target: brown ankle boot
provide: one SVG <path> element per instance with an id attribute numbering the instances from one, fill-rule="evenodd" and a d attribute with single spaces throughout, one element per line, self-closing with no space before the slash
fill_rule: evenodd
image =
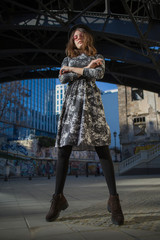
<path id="1" fill-rule="evenodd" d="M 50 222 L 56 220 L 58 218 L 61 211 L 62 210 L 64 210 L 69 206 L 67 201 L 63 194 L 61 194 L 55 195 L 54 193 L 52 200 L 51 199 L 51 204 L 50 209 L 47 215 L 46 216 L 46 221 Z"/>
<path id="2" fill-rule="evenodd" d="M 116 195 L 110 195 L 110 197 L 108 201 L 108 210 L 112 215 L 111 219 L 114 224 L 117 225 L 123 225 L 124 223 L 124 218 L 120 203 L 118 194 Z"/>

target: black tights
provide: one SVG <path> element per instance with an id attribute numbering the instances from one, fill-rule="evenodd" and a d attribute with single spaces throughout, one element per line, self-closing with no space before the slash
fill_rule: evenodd
<path id="1" fill-rule="evenodd" d="M 99 157 L 100 161 L 103 171 L 107 184 L 109 191 L 109 192 L 111 195 L 115 195 L 117 194 L 116 187 L 114 169 L 112 159 L 110 153 L 109 147 L 107 146 L 98 146 L 100 147 L 95 147 L 95 149 Z M 63 190 L 65 182 L 68 169 L 70 155 L 72 150 L 72 146 L 63 146 L 65 147 L 58 148 L 58 158 L 56 170 L 56 185 L 55 194 L 63 193 Z"/>

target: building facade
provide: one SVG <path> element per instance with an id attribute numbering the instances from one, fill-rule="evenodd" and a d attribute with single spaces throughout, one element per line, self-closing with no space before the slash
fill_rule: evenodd
<path id="1" fill-rule="evenodd" d="M 139 151 L 139 150 L 148 149 L 154 145 L 158 144 L 160 140 L 160 98 L 159 94 L 147 91 L 140 89 L 123 86 L 118 86 L 118 92 L 119 112 L 120 134 L 120 141 L 122 149 L 122 159 L 126 159 Z"/>
<path id="2" fill-rule="evenodd" d="M 4 124 L 4 135 L 10 136 L 10 138 L 19 139 L 23 139 L 32 135 L 44 135 L 54 137 L 56 133 L 56 125 L 55 102 L 55 91 L 56 83 L 55 79 L 33 79 L 29 80 L 21 80 L 21 86 L 29 92 L 28 96 L 21 97 L 21 107 L 23 104 L 23 108 L 16 106 L 16 102 L 12 107 L 14 108 L 12 110 L 7 112 L 3 117 L 1 123 L 1 130 Z M 2 83 L 5 84 L 9 87 L 9 83 Z M 11 126 L 6 128 L 5 125 Z M 16 80 L 15 83 L 16 85 Z M 1 133 L 2 135 L 2 130 Z"/>

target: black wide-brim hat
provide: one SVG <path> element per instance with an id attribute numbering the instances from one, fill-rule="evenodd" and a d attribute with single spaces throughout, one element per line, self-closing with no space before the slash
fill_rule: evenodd
<path id="1" fill-rule="evenodd" d="M 86 32 L 90 33 L 94 38 L 92 30 L 86 25 L 84 24 L 77 24 L 73 26 L 72 26 L 69 31 L 68 34 L 68 39 L 69 39 L 73 31 L 74 31 L 78 28 L 82 28 L 82 29 L 86 30 Z"/>

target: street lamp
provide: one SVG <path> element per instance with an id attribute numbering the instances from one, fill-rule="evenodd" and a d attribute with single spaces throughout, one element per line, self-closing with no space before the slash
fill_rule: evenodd
<path id="1" fill-rule="evenodd" d="M 121 141 L 122 143 L 121 138 L 122 138 L 122 134 L 120 132 L 119 136 L 120 146 L 120 161 L 122 161 L 122 148 Z"/>
<path id="2" fill-rule="evenodd" d="M 116 140 L 117 132 L 116 131 L 114 132 L 113 133 L 115 141 L 115 162 L 117 162 L 117 158 L 116 145 Z"/>

